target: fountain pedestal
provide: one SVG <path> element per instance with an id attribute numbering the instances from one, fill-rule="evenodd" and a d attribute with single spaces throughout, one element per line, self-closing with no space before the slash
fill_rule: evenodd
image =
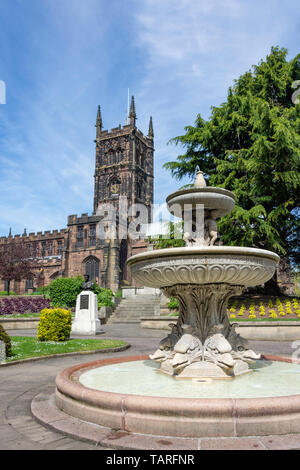
<path id="1" fill-rule="evenodd" d="M 233 295 L 242 293 L 243 287 L 222 283 L 224 284 L 179 284 L 162 289 L 165 295 L 175 297 L 179 303 L 179 318 L 177 324 L 172 326 L 172 332 L 160 343 L 159 348 L 150 358 L 161 363 L 161 371 L 179 378 L 228 378 L 249 372 L 248 364 L 261 357 L 249 348 L 247 341 L 235 332 L 235 326 L 229 323 L 226 308 L 228 299 Z"/>

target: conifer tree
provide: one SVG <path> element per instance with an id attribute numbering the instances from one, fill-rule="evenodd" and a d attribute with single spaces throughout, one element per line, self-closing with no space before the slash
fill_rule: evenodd
<path id="1" fill-rule="evenodd" d="M 236 206 L 232 213 L 220 220 L 219 227 L 224 244 L 257 247 L 272 250 L 281 256 L 281 265 L 288 269 L 290 263 L 299 264 L 300 256 L 299 248 L 300 192 L 300 104 L 291 99 L 295 89 L 295 81 L 300 80 L 300 54 L 291 60 L 287 60 L 287 50 L 283 48 L 273 47 L 269 55 L 257 65 L 239 77 L 229 89 L 226 102 L 217 107 L 212 107 L 211 116 L 206 121 L 198 114 L 195 125 L 185 127 L 185 134 L 174 138 L 170 142 L 183 145 L 185 152 L 174 162 L 169 162 L 164 165 L 177 180 L 187 175 L 193 178 L 197 165 L 205 173 L 208 185 L 221 187 L 234 191 L 236 198 Z"/>

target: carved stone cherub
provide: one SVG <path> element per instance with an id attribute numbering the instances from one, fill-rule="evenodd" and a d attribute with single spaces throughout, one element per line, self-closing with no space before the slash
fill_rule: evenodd
<path id="1" fill-rule="evenodd" d="M 213 211 L 205 210 L 204 215 L 204 239 L 200 237 L 194 237 L 188 232 L 184 233 L 183 239 L 186 243 L 186 246 L 199 246 L 204 245 L 209 246 L 213 246 L 219 237 L 217 223 L 213 216 Z"/>
<path id="2" fill-rule="evenodd" d="M 216 220 L 214 219 L 212 215 L 212 211 L 211 211 L 206 210 L 205 213 L 204 230 L 205 228 L 205 241 L 206 239 L 208 245 L 213 246 L 219 237 L 218 229 Z"/>

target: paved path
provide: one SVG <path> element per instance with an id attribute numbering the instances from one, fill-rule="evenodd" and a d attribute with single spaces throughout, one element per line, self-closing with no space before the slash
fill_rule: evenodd
<path id="1" fill-rule="evenodd" d="M 43 389 L 54 387 L 56 374 L 65 368 L 83 362 L 111 357 L 117 357 L 141 354 L 147 354 L 153 352 L 162 338 L 166 336 L 166 331 L 159 330 L 141 329 L 138 324 L 114 324 L 103 327 L 106 332 L 100 338 L 118 338 L 123 339 L 131 344 L 131 348 L 123 352 L 112 354 L 104 354 L 79 355 L 41 360 L 22 364 L 17 364 L 6 367 L 0 367 L 0 450 L 47 450 L 76 450 L 102 449 L 96 446 L 75 440 L 49 430 L 37 423 L 31 415 L 30 408 L 31 399 Z M 293 351 L 290 342 L 250 342 L 251 347 L 258 352 L 290 356 Z M 12 336 L 36 336 L 36 330 L 23 330 L 13 331 L 8 332 Z"/>

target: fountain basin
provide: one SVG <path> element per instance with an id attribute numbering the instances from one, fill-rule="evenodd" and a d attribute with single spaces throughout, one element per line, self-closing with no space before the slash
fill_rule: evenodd
<path id="1" fill-rule="evenodd" d="M 171 286 L 178 284 L 208 284 L 223 283 L 244 286 L 253 286 L 265 283 L 273 276 L 280 257 L 274 253 L 263 249 L 225 246 L 198 246 L 196 247 L 185 247 L 164 249 L 145 252 L 129 258 L 128 264 L 135 279 L 144 286 L 159 288 Z"/>
<path id="2" fill-rule="evenodd" d="M 267 361 L 265 369 L 268 377 L 264 376 L 264 367 L 259 368 L 257 373 L 260 377 L 257 383 L 262 385 L 257 397 L 240 398 L 244 395 L 241 391 L 232 396 L 227 394 L 227 398 L 194 398 L 198 387 L 211 387 L 216 394 L 216 384 L 194 383 L 189 382 L 190 396 L 185 396 L 186 384 L 182 381 L 177 382 L 174 378 L 163 376 L 149 367 L 148 356 L 131 357 L 108 359 L 74 366 L 64 370 L 57 376 L 56 405 L 64 412 L 72 416 L 88 422 L 133 433 L 152 434 L 162 436 L 187 437 L 222 437 L 279 435 L 300 432 L 300 394 L 279 395 L 285 389 L 279 387 L 288 387 L 288 381 L 293 380 L 293 373 L 298 381 L 300 368 L 299 364 L 286 364 L 286 370 L 283 362 L 292 362 L 285 358 L 276 358 L 276 362 Z M 149 373 L 159 375 L 160 387 L 164 389 L 164 396 L 159 396 L 159 389 L 155 396 L 151 396 L 147 387 L 152 390 L 146 374 L 144 383 L 139 387 L 136 377 L 142 362 L 149 368 Z M 90 389 L 82 384 L 90 374 L 94 374 L 103 367 L 101 390 Z M 253 381 L 256 372 L 225 383 L 225 390 L 229 383 L 238 389 L 243 381 L 251 379 L 253 390 L 255 388 Z M 179 398 L 166 391 L 165 381 L 176 382 L 176 387 L 183 388 Z M 107 367 L 107 375 L 118 376 L 119 386 L 114 392 L 108 391 L 109 386 L 104 368 Z M 135 394 L 125 393 L 121 385 L 127 381 L 134 383 Z M 275 387 L 268 383 L 268 393 L 264 392 L 264 381 L 268 381 L 273 374 Z M 131 369 L 131 373 L 126 380 L 123 369 Z M 271 370 L 273 364 L 280 372 L 275 375 Z M 110 366 L 119 368 L 119 372 L 112 370 L 108 374 Z M 178 395 L 178 389 L 173 394 Z"/>

